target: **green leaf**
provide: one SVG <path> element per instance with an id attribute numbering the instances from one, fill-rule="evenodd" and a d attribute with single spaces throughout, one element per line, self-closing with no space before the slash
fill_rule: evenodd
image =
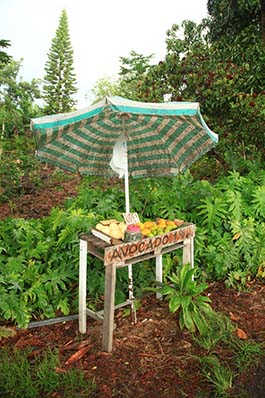
<path id="1" fill-rule="evenodd" d="M 189 309 L 183 308 L 183 319 L 184 323 L 188 330 L 195 332 L 196 328 L 192 317 L 192 313 L 188 310 Z"/>
<path id="2" fill-rule="evenodd" d="M 176 295 L 177 291 L 176 293 L 176 289 L 170 286 L 163 286 L 160 290 L 159 288 L 159 292 L 163 295 Z"/>
<path id="3" fill-rule="evenodd" d="M 181 305 L 181 297 L 172 297 L 169 302 L 169 308 L 170 312 L 174 313 L 175 312 L 178 310 Z"/>
<path id="4" fill-rule="evenodd" d="M 192 278 L 193 274 L 194 276 L 195 269 L 190 266 L 189 264 L 184 264 L 186 265 L 183 265 L 181 270 L 180 273 L 179 282 L 180 280 L 180 288 L 182 292 L 183 295 L 185 291 L 186 292 L 190 291 L 192 292 L 195 287 L 195 284 Z"/>
<path id="5" fill-rule="evenodd" d="M 183 330 L 185 326 L 183 311 L 182 309 L 179 314 L 179 321 L 180 329 Z"/>
<path id="6" fill-rule="evenodd" d="M 205 335 L 209 329 L 209 325 L 206 320 L 202 313 L 199 312 L 197 308 L 194 308 L 193 315 L 193 319 L 197 329 L 200 335 Z"/>

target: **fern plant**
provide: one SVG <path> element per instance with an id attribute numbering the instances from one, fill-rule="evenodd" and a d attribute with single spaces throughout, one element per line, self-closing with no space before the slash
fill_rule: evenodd
<path id="1" fill-rule="evenodd" d="M 265 185 L 256 187 L 253 193 L 253 197 L 252 201 L 253 209 L 256 215 L 265 219 Z"/>
<path id="2" fill-rule="evenodd" d="M 202 200 L 202 204 L 198 206 L 199 211 L 198 216 L 202 216 L 201 221 L 203 225 L 207 226 L 208 230 L 215 228 L 218 228 L 226 218 L 228 213 L 227 208 L 227 206 L 223 199 L 219 197 L 216 197 L 212 198 L 207 198 Z"/>

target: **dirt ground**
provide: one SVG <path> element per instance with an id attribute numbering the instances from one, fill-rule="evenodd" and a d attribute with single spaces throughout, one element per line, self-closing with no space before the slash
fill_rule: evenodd
<path id="1" fill-rule="evenodd" d="M 0 347 L 11 346 L 22 349 L 30 347 L 32 359 L 48 348 L 58 349 L 62 366 L 56 371 L 64 371 L 72 367 L 82 368 L 87 377 L 94 380 L 97 387 L 92 397 L 103 398 L 144 398 L 180 398 L 211 397 L 211 387 L 202 378 L 198 362 L 195 357 L 205 355 L 205 351 L 195 344 L 188 332 L 180 330 L 176 314 L 169 314 L 167 302 L 157 300 L 152 294 L 142 298 L 140 307 L 137 311 L 137 324 L 132 324 L 129 317 L 121 309 L 115 313 L 116 326 L 112 353 L 106 353 L 101 350 L 102 324 L 92 319 L 87 319 L 87 334 L 81 336 L 78 331 L 78 321 L 74 320 L 47 326 L 16 331 L 15 336 L 0 340 Z M 221 282 L 210 284 L 207 292 L 212 301 L 213 308 L 229 316 L 239 332 L 243 332 L 243 338 L 265 343 L 265 285 L 255 280 L 248 287 L 248 291 L 240 292 L 225 288 Z M 39 190 L 26 194 L 14 201 L 17 206 L 10 207 L 8 203 L 0 204 L 0 219 L 10 216 L 28 218 L 48 215 L 52 207 L 62 205 L 66 198 L 76 195 L 76 189 L 80 181 L 78 175 L 59 184 L 55 183 L 47 184 Z M 258 367 L 248 369 L 243 375 L 236 377 L 230 394 L 231 398 L 265 398 L 265 361 L 263 357 Z M 217 356 L 229 361 L 229 353 L 225 347 L 218 349 Z"/>

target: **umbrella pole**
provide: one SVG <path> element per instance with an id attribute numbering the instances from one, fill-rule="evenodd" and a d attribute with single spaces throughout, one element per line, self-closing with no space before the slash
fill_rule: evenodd
<path id="1" fill-rule="evenodd" d="M 128 283 L 129 299 L 131 307 L 131 317 L 133 322 L 136 323 L 136 314 L 134 302 L 133 287 L 133 282 L 132 265 L 128 263 Z M 126 163 L 124 176 L 125 182 L 125 205 L 126 213 L 130 213 L 129 189 L 129 179 L 128 166 L 127 145 L 126 146 L 125 156 L 126 158 Z"/>
<path id="2" fill-rule="evenodd" d="M 126 164 L 124 177 L 125 179 L 125 205 L 126 213 L 130 213 L 129 193 L 129 182 L 128 169 L 128 165 L 127 150 L 126 152 Z"/>

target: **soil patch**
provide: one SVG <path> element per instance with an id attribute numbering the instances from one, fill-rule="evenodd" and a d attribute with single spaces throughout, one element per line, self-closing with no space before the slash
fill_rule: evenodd
<path id="1" fill-rule="evenodd" d="M 79 334 L 77 320 L 41 327 L 24 330 L 18 330 L 15 336 L 0 341 L 0 347 L 8 346 L 23 349 L 31 349 L 31 360 L 49 348 L 58 350 L 60 357 L 63 371 L 75 367 L 83 370 L 88 378 L 95 381 L 97 388 L 93 396 L 103 398 L 117 397 L 121 398 L 140 397 L 165 398 L 186 397 L 190 398 L 206 396 L 211 396 L 211 388 L 202 377 L 199 363 L 195 356 L 203 357 L 207 353 L 195 344 L 188 332 L 180 330 L 176 314 L 169 314 L 167 302 L 157 300 L 154 295 L 143 297 L 140 307 L 137 312 L 137 324 L 131 324 L 130 317 L 120 310 L 115 313 L 116 328 L 114 332 L 114 341 L 112 353 L 106 353 L 101 350 L 102 331 L 102 323 L 88 317 L 87 324 L 87 332 L 84 336 Z M 256 283 L 249 287 L 249 292 L 237 292 L 232 289 L 227 289 L 220 283 L 216 283 L 209 286 L 208 293 L 212 300 L 213 308 L 232 318 L 235 325 L 246 333 L 247 339 L 261 342 L 265 340 L 264 286 Z M 250 369 L 242 375 L 234 380 L 234 385 L 231 397 L 261 398 L 265 396 L 265 363 L 264 358 L 257 367 Z M 218 348 L 218 355 L 220 359 L 229 361 L 231 353 L 225 348 Z"/>

